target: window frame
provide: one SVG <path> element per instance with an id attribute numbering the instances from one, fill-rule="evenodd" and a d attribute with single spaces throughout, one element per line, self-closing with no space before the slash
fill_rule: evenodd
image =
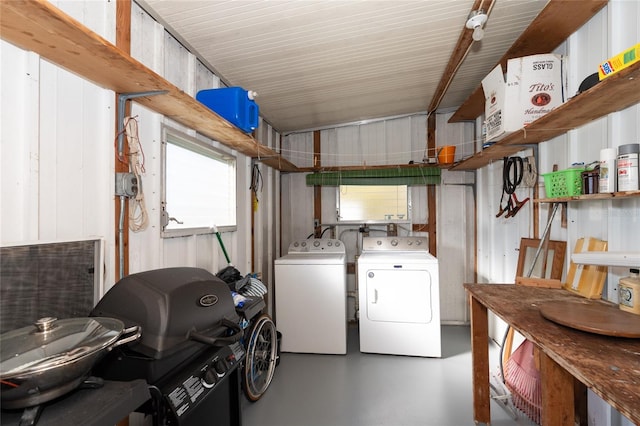
<path id="1" fill-rule="evenodd" d="M 170 212 L 167 212 L 166 182 L 167 176 L 167 145 L 172 144 L 218 161 L 231 161 L 233 165 L 234 175 L 233 189 L 234 217 L 235 225 L 217 226 L 217 232 L 233 232 L 237 230 L 237 196 L 237 174 L 238 170 L 237 165 L 237 156 L 200 140 L 184 132 L 172 127 L 166 125 L 162 125 L 161 146 L 161 176 L 160 225 L 162 238 L 170 238 L 210 234 L 214 234 L 216 230 L 213 226 L 209 227 L 197 227 L 173 229 L 165 229 L 169 223 Z"/>
<path id="2" fill-rule="evenodd" d="M 412 223 L 412 211 L 411 186 L 406 184 L 394 185 L 378 185 L 372 184 L 367 186 L 374 186 L 387 187 L 391 186 L 396 187 L 402 186 L 406 187 L 407 195 L 407 217 L 401 220 L 400 219 L 378 220 L 342 220 L 340 217 L 341 202 L 340 198 L 342 186 L 361 186 L 359 185 L 340 185 L 336 186 L 336 222 L 341 225 L 360 224 L 380 224 L 395 223 L 408 224 Z"/>

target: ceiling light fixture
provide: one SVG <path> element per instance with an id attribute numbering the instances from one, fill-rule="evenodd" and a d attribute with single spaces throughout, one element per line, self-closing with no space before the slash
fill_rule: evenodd
<path id="1" fill-rule="evenodd" d="M 482 39 L 484 34 L 483 26 L 487 21 L 488 17 L 484 10 L 480 9 L 471 12 L 468 17 L 466 24 L 466 28 L 474 30 L 472 37 L 474 41 L 478 41 Z"/>

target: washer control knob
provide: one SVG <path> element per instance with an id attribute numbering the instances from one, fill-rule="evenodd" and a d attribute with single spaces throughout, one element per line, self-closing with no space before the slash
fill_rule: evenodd
<path id="1" fill-rule="evenodd" d="M 418 246 L 422 244 L 422 241 L 420 240 L 416 240 L 416 245 L 418 245 Z"/>
<path id="2" fill-rule="evenodd" d="M 409 240 L 408 239 L 407 243 L 410 247 L 413 243 L 413 241 Z"/>
<path id="3" fill-rule="evenodd" d="M 392 239 L 391 241 L 391 245 L 394 247 L 396 247 L 398 244 L 398 240 L 396 239 Z"/>
<path id="4" fill-rule="evenodd" d="M 330 240 L 329 242 L 328 240 L 327 245 L 329 247 L 333 246 L 333 244 Z"/>
<path id="5" fill-rule="evenodd" d="M 320 245 L 320 241 L 316 240 L 315 240 L 313 244 L 314 247 L 319 247 Z"/>
<path id="6" fill-rule="evenodd" d="M 297 242 L 294 242 L 293 246 L 296 247 L 300 246 L 298 245 L 300 244 L 296 241 Z"/>
<path id="7" fill-rule="evenodd" d="M 340 241 L 336 241 L 335 245 L 336 247 L 340 247 L 341 244 Z"/>
<path id="8" fill-rule="evenodd" d="M 382 245 L 382 241 L 381 240 L 377 240 L 376 242 L 378 246 L 381 246 Z"/>
<path id="9" fill-rule="evenodd" d="M 301 245 L 302 247 L 306 247 L 307 243 L 306 245 L 306 242 L 302 242 Z"/>

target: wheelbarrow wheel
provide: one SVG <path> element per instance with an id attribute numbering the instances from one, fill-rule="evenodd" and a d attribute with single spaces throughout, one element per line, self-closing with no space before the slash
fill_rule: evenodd
<path id="1" fill-rule="evenodd" d="M 246 349 L 246 356 L 243 368 L 243 389 L 246 396 L 252 402 L 259 400 L 266 391 L 272 381 L 277 359 L 277 335 L 275 325 L 270 317 L 266 314 L 262 314 L 255 320 Z"/>

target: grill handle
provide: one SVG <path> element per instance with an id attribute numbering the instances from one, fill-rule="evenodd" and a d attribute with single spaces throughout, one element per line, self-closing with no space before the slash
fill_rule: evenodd
<path id="1" fill-rule="evenodd" d="M 221 346 L 238 342 L 243 336 L 243 331 L 239 324 L 224 318 L 220 322 L 220 324 L 234 331 L 230 336 L 212 337 L 205 335 L 193 329 L 189 331 L 188 338 L 195 341 L 212 346 Z"/>

